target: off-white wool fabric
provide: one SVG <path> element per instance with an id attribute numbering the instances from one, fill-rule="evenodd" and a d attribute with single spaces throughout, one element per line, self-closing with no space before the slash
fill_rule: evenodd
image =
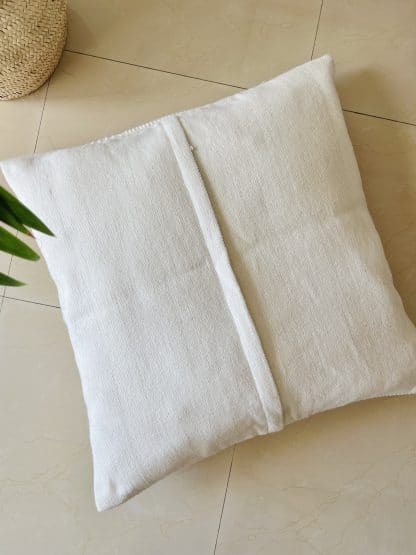
<path id="1" fill-rule="evenodd" d="M 403 308 L 365 202 L 360 177 L 334 85 L 331 57 L 325 56 L 251 89 L 206 106 L 166 117 L 115 136 L 81 146 L 1 163 L 4 174 L 19 198 L 43 219 L 57 237 L 36 235 L 57 289 L 79 369 L 88 412 L 93 459 L 96 504 L 99 510 L 112 508 L 176 469 L 199 460 L 247 438 L 280 430 L 285 424 L 328 409 L 365 398 L 416 392 L 416 333 Z"/>

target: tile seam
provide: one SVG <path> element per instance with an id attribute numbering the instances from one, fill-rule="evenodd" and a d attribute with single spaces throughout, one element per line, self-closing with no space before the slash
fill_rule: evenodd
<path id="1" fill-rule="evenodd" d="M 244 86 L 219 81 L 211 80 L 200 77 L 171 71 L 153 67 L 115 59 L 82 52 L 70 49 L 65 49 L 65 52 L 92 58 L 111 62 L 157 72 L 195 80 L 242 90 L 246 90 L 251 87 L 242 87 Z M 414 123 L 406 121 L 360 111 L 343 108 L 344 112 L 356 114 L 392 122 L 416 127 L 416 122 Z"/>
<path id="2" fill-rule="evenodd" d="M 227 479 L 223 500 L 221 508 L 220 516 L 217 531 L 215 543 L 213 553 L 213 555 L 216 555 L 219 537 L 220 533 L 224 510 L 227 496 L 232 469 L 236 447 L 238 446 L 234 445 L 231 458 Z"/>
<path id="3" fill-rule="evenodd" d="M 321 17 L 323 6 L 323 0 L 321 0 L 321 3 L 318 16 L 316 27 L 313 44 L 311 53 L 310 60 L 312 60 L 314 55 L 316 44 L 319 28 Z"/>

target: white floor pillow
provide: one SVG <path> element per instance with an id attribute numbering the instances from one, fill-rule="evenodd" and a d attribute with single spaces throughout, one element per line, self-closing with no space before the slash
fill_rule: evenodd
<path id="1" fill-rule="evenodd" d="M 364 398 L 416 392 L 416 334 L 397 293 L 376 232 L 366 206 L 358 170 L 334 85 L 331 59 L 327 55 L 258 86 L 215 103 L 170 116 L 84 146 L 3 162 L 4 175 L 20 199 L 41 217 L 57 237 L 38 236 L 39 244 L 58 288 L 60 301 L 78 364 L 88 411 L 93 456 L 96 504 L 99 510 L 112 508 L 174 470 L 255 435 L 277 431 L 289 422 Z"/>

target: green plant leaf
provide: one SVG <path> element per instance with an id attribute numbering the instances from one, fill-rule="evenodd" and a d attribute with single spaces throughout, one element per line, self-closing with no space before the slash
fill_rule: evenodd
<path id="1" fill-rule="evenodd" d="M 25 285 L 24 283 L 17 280 L 5 274 L 0 272 L 0 285 L 5 286 L 21 286 Z"/>
<path id="2" fill-rule="evenodd" d="M 0 185 L 0 198 L 4 202 L 15 217 L 17 219 L 23 224 L 29 227 L 51 236 L 53 236 L 52 231 L 32 212 L 26 207 L 15 197 L 2 187 Z"/>
<path id="3" fill-rule="evenodd" d="M 2 199 L 0 199 L 0 221 L 5 223 L 17 230 L 27 235 L 31 236 L 30 232 L 14 215 L 9 209 Z"/>
<path id="4" fill-rule="evenodd" d="M 0 228 L 0 250 L 19 257 L 30 260 L 39 260 L 39 255 L 23 242 L 16 237 L 12 234 L 4 229 L 5 228 Z"/>

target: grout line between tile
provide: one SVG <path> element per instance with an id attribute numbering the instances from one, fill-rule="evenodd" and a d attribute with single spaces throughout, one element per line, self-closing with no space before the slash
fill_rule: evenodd
<path id="1" fill-rule="evenodd" d="M 85 53 L 78 51 L 69 49 L 65 49 L 65 52 L 71 53 L 79 55 L 126 65 L 152 71 L 159 72 L 186 78 L 234 88 L 241 90 L 247 90 L 247 87 L 243 87 L 238 85 L 222 82 L 206 79 L 199 77 L 174 72 L 166 70 L 119 60 L 96 55 Z M 344 112 L 354 113 L 360 115 L 366 116 L 393 122 L 412 126 L 416 126 L 416 123 L 409 122 L 372 114 L 347 109 L 343 109 Z M 314 51 L 320 18 L 323 6 L 323 0 L 322 0 L 315 37 L 314 45 L 311 57 L 312 58 Z"/>
<path id="2" fill-rule="evenodd" d="M 216 555 L 217 546 L 221 527 L 224 509 L 228 490 L 233 463 L 235 452 L 237 446 L 235 445 L 234 444 L 230 465 L 224 495 L 218 526 L 216 538 L 213 553 L 213 555 Z"/>
<path id="3" fill-rule="evenodd" d="M 319 11 L 316 28 L 313 45 L 311 54 L 310 59 L 311 60 L 313 59 L 316 43 L 321 17 L 323 6 L 323 1 L 325 0 L 321 0 L 320 10 Z"/>
<path id="4" fill-rule="evenodd" d="M 44 113 L 47 98 L 50 84 L 51 80 L 51 76 L 47 82 L 45 94 L 42 107 L 39 123 L 37 131 L 33 153 L 36 153 L 38 141 Z"/>
<path id="5" fill-rule="evenodd" d="M 85 53 L 78 51 L 69 49 L 65 49 L 65 52 L 94 58 L 113 62 L 139 68 L 163 73 L 210 83 L 235 88 L 240 90 L 244 90 L 247 88 L 238 85 L 226 83 L 194 76 L 153 67 L 115 59 L 102 56 Z"/>
<path id="6" fill-rule="evenodd" d="M 17 298 L 6 295 L 4 295 L 3 298 L 9 300 L 27 303 L 30 304 L 38 305 L 50 308 L 59 309 L 60 309 L 60 306 L 39 302 L 31 300 Z"/>
<path id="7" fill-rule="evenodd" d="M 370 117 L 383 120 L 405 125 L 412 126 L 416 127 L 416 123 L 413 123 L 400 120 L 397 120 L 383 116 L 365 113 L 363 112 L 347 109 L 343 109 L 344 112 L 351 113 L 368 117 Z"/>

